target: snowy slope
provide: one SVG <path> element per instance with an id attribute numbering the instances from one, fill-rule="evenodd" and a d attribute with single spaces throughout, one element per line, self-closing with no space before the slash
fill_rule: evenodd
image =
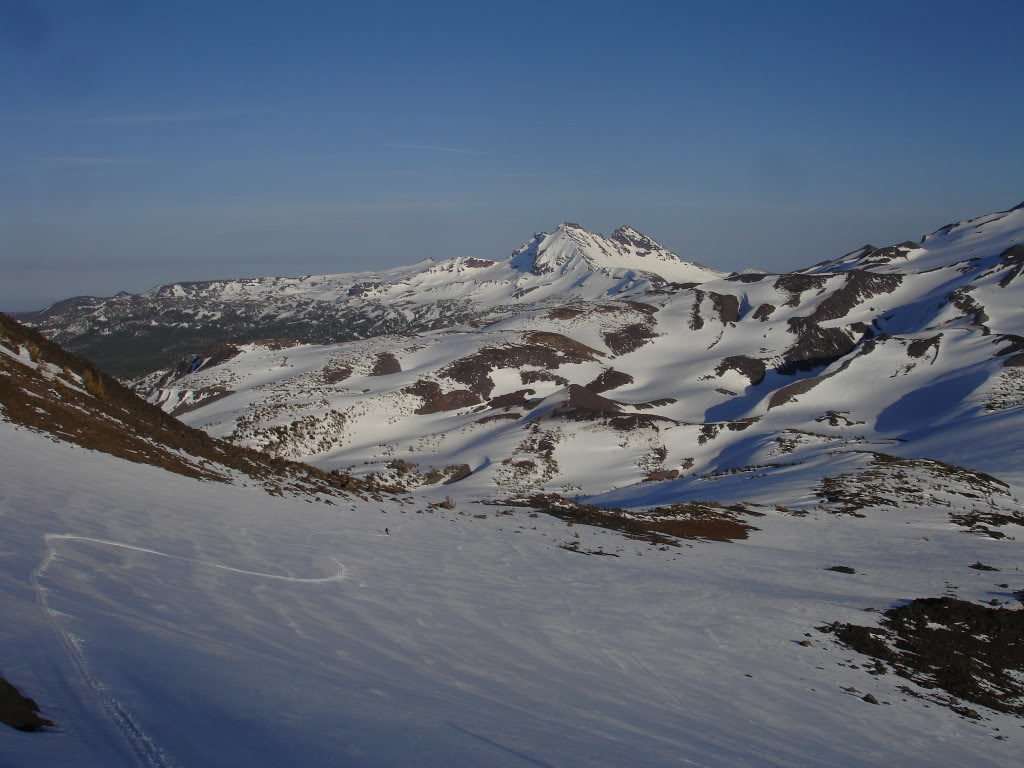
<path id="1" fill-rule="evenodd" d="M 153 402 L 213 435 L 323 467 L 377 473 L 415 485 L 418 475 L 462 464 L 474 472 L 465 482 L 482 494 L 539 490 L 591 495 L 659 479 L 682 493 L 690 477 L 812 457 L 824 451 L 872 448 L 903 456 L 933 458 L 990 472 L 1020 486 L 1024 479 L 1017 456 L 1024 401 L 1021 394 L 1024 335 L 1020 272 L 1024 208 L 931 234 L 911 269 L 860 262 L 827 273 L 778 275 L 746 273 L 704 281 L 694 288 L 649 289 L 624 296 L 566 297 L 561 304 L 525 309 L 482 327 L 469 326 L 334 345 L 240 344 L 228 360 L 210 359 L 196 373 L 155 375 L 145 385 Z"/>
<path id="2" fill-rule="evenodd" d="M 0 729 L 0 762 L 7 766 L 389 765 L 740 766 L 1009 765 L 1020 750 L 1015 717 L 986 710 L 978 721 L 901 692 L 902 677 L 866 675 L 866 660 L 813 629 L 825 622 L 871 620 L 863 610 L 951 588 L 968 601 L 1008 594 L 992 585 L 1014 575 L 967 569 L 978 559 L 1007 570 L 1020 560 L 1020 544 L 966 536 L 933 509 L 908 509 L 862 518 L 774 513 L 757 519 L 749 541 L 702 542 L 659 548 L 608 531 L 517 511 L 505 516 L 460 496 L 456 510 L 428 509 L 424 499 L 327 505 L 269 496 L 255 487 L 205 483 L 82 449 L 0 423 L 4 476 L 0 499 L 4 538 L 0 569 L 6 617 L 0 643 L 5 675 L 36 698 L 58 729 L 38 735 Z M 587 556 L 558 547 L 566 543 L 616 556 Z M 839 562 L 857 567 L 854 576 L 822 570 Z"/>

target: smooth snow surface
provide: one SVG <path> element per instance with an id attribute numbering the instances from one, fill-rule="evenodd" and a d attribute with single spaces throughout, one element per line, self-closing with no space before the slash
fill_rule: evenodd
<path id="1" fill-rule="evenodd" d="M 1017 720 L 991 712 L 979 724 L 899 693 L 895 676 L 870 677 L 850 666 L 864 659 L 816 638 L 811 648 L 796 644 L 822 622 L 871 620 L 865 609 L 942 591 L 952 579 L 963 599 L 989 598 L 995 581 L 1014 577 L 966 569 L 979 558 L 1011 572 L 1021 555 L 1019 544 L 965 535 L 934 510 L 897 511 L 863 520 L 822 514 L 760 517 L 748 542 L 698 542 L 665 550 L 603 530 L 476 505 L 460 495 L 456 510 L 428 510 L 424 500 L 325 504 L 272 497 L 255 488 L 199 482 L 73 447 L 0 423 L 5 480 L 0 492 L 0 582 L 6 602 L 0 649 L 4 675 L 38 700 L 59 729 L 37 735 L 0 730 L 0 764 L 7 766 L 395 766 L 609 766 L 876 766 L 1007 766 L 1020 756 Z M 583 546 L 620 556 L 586 556 L 557 548 L 579 534 Z M 857 566 L 857 577 L 822 570 L 837 561 Z M 875 707 L 859 698 L 869 691 L 883 703 Z"/>

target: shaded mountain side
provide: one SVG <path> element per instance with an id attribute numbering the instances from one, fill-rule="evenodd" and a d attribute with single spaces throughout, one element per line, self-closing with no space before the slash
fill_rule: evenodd
<path id="1" fill-rule="evenodd" d="M 21 320 L 36 327 L 74 352 L 86 357 L 107 373 L 125 379 L 135 378 L 200 353 L 212 344 L 226 340 L 238 343 L 270 338 L 291 338 L 313 343 L 335 343 L 366 338 L 387 333 L 404 333 L 445 327 L 474 319 L 478 315 L 462 302 L 442 302 L 431 312 L 405 312 L 375 302 L 343 307 L 330 302 L 309 302 L 287 316 L 276 315 L 261 301 L 200 303 L 181 297 L 160 295 L 155 297 L 127 296 L 74 305 L 60 313 L 18 313 Z"/>
<path id="2" fill-rule="evenodd" d="M 386 335 L 425 332 L 465 324 L 480 325 L 542 304 L 633 293 L 720 278 L 720 272 L 686 261 L 630 227 L 622 227 L 609 237 L 589 232 L 573 224 L 564 224 L 551 233 L 538 233 L 505 260 L 458 257 L 438 262 L 427 260 L 413 265 L 378 272 L 182 282 L 163 285 L 140 294 L 121 293 L 112 297 L 77 297 L 58 302 L 38 312 L 19 313 L 18 319 L 39 329 L 74 352 L 87 356 L 109 374 L 127 378 L 136 378 L 196 354 L 219 339 L 240 343 L 267 338 L 290 338 L 312 343 L 336 343 Z"/>
<path id="3" fill-rule="evenodd" d="M 228 470 L 236 470 L 256 480 L 272 491 L 284 488 L 311 493 L 339 494 L 343 491 L 375 492 L 381 489 L 371 483 L 325 472 L 304 464 L 269 456 L 256 450 L 226 443 L 188 426 L 144 400 L 89 361 L 67 351 L 37 332 L 0 313 L 0 404 L 4 420 L 63 440 L 139 463 L 159 466 L 176 473 L 205 480 L 229 482 Z"/>

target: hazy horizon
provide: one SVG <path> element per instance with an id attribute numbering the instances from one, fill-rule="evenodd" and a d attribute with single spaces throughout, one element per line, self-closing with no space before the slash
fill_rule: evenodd
<path id="1" fill-rule="evenodd" d="M 138 292 L 162 283 L 234 277 L 359 271 L 456 256 L 503 258 L 537 231 L 549 231 L 566 219 L 604 234 L 628 223 L 685 258 L 728 271 L 752 266 L 782 272 L 841 255 L 868 242 L 879 246 L 919 237 L 947 223 L 1011 207 L 1022 200 L 1021 102 L 1014 51 L 1024 9 L 1007 2 L 983 3 L 972 16 L 957 2 L 864 3 L 826 11 L 810 3 L 737 3 L 723 10 L 692 4 L 520 3 L 513 9 L 452 1 L 429 7 L 403 1 L 372 8 L 327 3 L 180 2 L 172 6 L 127 0 L 10 0 L 0 5 L 0 57 L 7 87 L 0 118 L 0 310 L 23 311 L 75 295 Z"/>

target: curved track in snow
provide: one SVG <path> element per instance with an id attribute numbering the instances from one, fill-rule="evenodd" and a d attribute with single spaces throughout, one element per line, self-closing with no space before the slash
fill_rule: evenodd
<path id="1" fill-rule="evenodd" d="M 176 764 L 169 755 L 151 740 L 127 710 L 100 682 L 90 671 L 84 656 L 74 638 L 63 629 L 57 618 L 57 612 L 49 606 L 45 588 L 40 585 L 39 581 L 57 554 L 54 545 L 55 541 L 81 541 L 130 550 L 254 577 L 300 583 L 322 583 L 346 580 L 346 568 L 336 559 L 339 569 L 333 576 L 304 578 L 252 571 L 216 563 L 198 560 L 125 543 L 68 534 L 45 534 L 43 538 L 47 548 L 46 553 L 39 565 L 31 574 L 31 582 L 39 604 L 72 663 L 86 684 L 96 697 L 107 715 L 124 736 L 141 766 L 145 768 L 172 768 Z"/>

